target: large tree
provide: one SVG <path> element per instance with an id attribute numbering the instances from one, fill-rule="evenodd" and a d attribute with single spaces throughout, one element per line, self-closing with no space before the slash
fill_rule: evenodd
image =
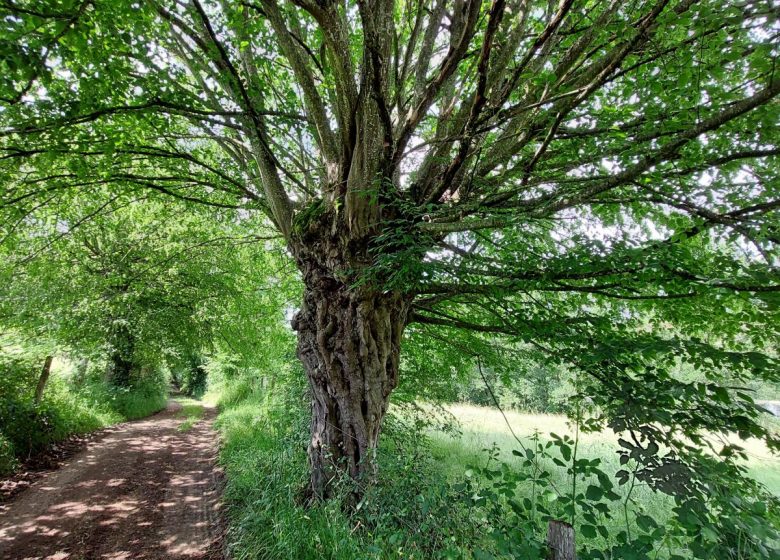
<path id="1" fill-rule="evenodd" d="M 637 394 L 620 405 L 622 428 L 648 427 L 658 420 L 721 427 L 742 417 L 711 412 L 653 416 L 664 379 L 646 372 L 669 371 L 662 355 L 733 375 L 769 370 L 766 359 L 744 351 L 776 340 L 778 167 L 778 16 L 772 1 L 616 0 L 396 0 L 331 1 L 109 0 L 12 0 L 3 4 L 0 78 L 3 198 L 7 225 L 31 220 L 40 205 L 66 203 L 72 192 L 148 190 L 196 203 L 264 211 L 284 238 L 306 285 L 302 305 L 292 321 L 312 395 L 311 492 L 327 496 L 332 475 L 342 470 L 358 481 L 373 472 L 373 456 L 390 395 L 398 383 L 401 340 L 409 324 L 505 335 L 591 374 L 593 395 Z M 694 391 L 685 405 L 700 406 Z"/>

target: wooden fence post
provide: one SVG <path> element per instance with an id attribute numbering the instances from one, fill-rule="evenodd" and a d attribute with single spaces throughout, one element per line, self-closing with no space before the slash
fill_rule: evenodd
<path id="1" fill-rule="evenodd" d="M 549 550 L 549 560 L 576 560 L 575 539 L 575 532 L 573 527 L 569 524 L 565 522 L 556 520 L 550 520 L 548 526 L 547 543 Z"/>

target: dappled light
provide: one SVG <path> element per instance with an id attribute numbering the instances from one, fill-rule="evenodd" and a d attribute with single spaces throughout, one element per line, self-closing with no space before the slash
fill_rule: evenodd
<path id="1" fill-rule="evenodd" d="M 185 432 L 178 430 L 180 405 L 172 403 L 167 410 L 148 419 L 121 425 L 111 430 L 59 470 L 49 473 L 0 515 L 0 558 L 147 558 L 206 558 L 215 545 L 220 524 L 219 481 L 213 465 L 216 449 L 216 437 L 210 426 L 214 415 L 213 409 L 206 409 L 206 419 Z"/>
<path id="2" fill-rule="evenodd" d="M 0 0 L 0 477 L 0 559 L 405 560 L 772 560 L 780 557 L 780 210 L 780 11 L 775 0 Z"/>

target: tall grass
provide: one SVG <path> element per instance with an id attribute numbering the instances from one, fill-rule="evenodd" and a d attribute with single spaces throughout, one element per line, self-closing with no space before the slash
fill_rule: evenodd
<path id="1" fill-rule="evenodd" d="M 459 423 L 459 431 L 435 429 L 407 410 L 391 409 L 379 449 L 380 477 L 378 484 L 369 490 L 355 513 L 345 514 L 338 499 L 307 505 L 303 500 L 307 476 L 307 416 L 301 388 L 274 395 L 263 394 L 260 384 L 242 380 L 223 396 L 217 425 L 222 435 L 221 461 L 227 476 L 226 498 L 230 520 L 228 538 L 232 557 L 238 560 L 287 558 L 356 560 L 402 558 L 505 558 L 496 547 L 484 509 L 463 505 L 471 499 L 463 483 L 471 475 L 473 466 L 484 465 L 487 455 L 484 450 L 495 446 L 508 468 L 517 467 L 519 461 L 511 452 L 519 446 L 501 414 L 496 409 L 467 405 L 450 406 L 449 411 Z M 572 430 L 564 416 L 507 412 L 508 421 L 525 446 L 531 445 L 534 434 L 569 434 Z M 580 435 L 579 457 L 601 459 L 605 471 L 620 469 L 616 434 L 607 432 Z M 744 443 L 751 454 L 750 470 L 775 493 L 779 492 L 777 460 L 758 442 Z M 631 494 L 643 511 L 661 525 L 671 516 L 672 498 L 640 485 Z M 610 531 L 624 530 L 626 522 L 635 529 L 637 510 L 611 519 Z M 608 548 L 608 539 L 600 535 L 588 541 L 588 546 Z M 556 485 L 567 483 L 565 469 L 558 469 Z M 691 554 L 678 547 L 674 552 L 687 559 Z M 657 558 L 667 558 L 671 551 L 661 551 Z M 516 499 L 526 497 L 518 487 Z"/>
<path id="2" fill-rule="evenodd" d="M 505 411 L 506 419 L 497 409 L 465 404 L 457 404 L 446 407 L 459 424 L 461 429 L 458 435 L 436 431 L 429 432 L 436 455 L 441 459 L 442 466 L 455 476 L 465 471 L 468 465 L 483 458 L 483 450 L 495 443 L 501 452 L 502 459 L 511 464 L 519 461 L 511 451 L 520 447 L 511 432 L 516 434 L 526 446 L 530 444 L 532 435 L 537 431 L 543 435 L 551 433 L 574 435 L 573 427 L 566 416 L 551 414 L 532 414 L 514 411 Z M 747 467 L 752 477 L 766 486 L 768 490 L 776 495 L 780 495 L 780 456 L 773 454 L 761 440 L 740 440 L 735 437 L 729 440 L 742 446 L 749 456 Z M 609 430 L 596 433 L 581 433 L 579 448 L 583 458 L 601 458 L 607 469 L 612 468 L 616 471 L 621 468 L 618 455 L 618 435 Z M 643 499 L 649 501 L 659 500 L 658 495 L 646 489 L 637 489 Z M 767 418 L 769 422 L 780 430 L 780 422 Z"/>
<path id="3" fill-rule="evenodd" d="M 447 486 L 428 456 L 407 437 L 393 439 L 392 434 L 403 429 L 399 426 L 390 427 L 381 455 L 382 480 L 365 495 L 354 515 L 345 514 L 342 507 L 341 495 L 332 500 L 308 505 L 305 500 L 308 471 L 306 448 L 308 427 L 302 390 L 269 396 L 257 390 L 247 395 L 245 386 L 243 400 L 235 401 L 236 392 L 231 392 L 220 404 L 222 411 L 217 420 L 223 443 L 220 456 L 227 477 L 226 498 L 230 519 L 229 538 L 231 557 L 237 560 L 261 558 L 334 559 L 434 558 L 449 540 L 465 538 L 460 532 L 474 533 L 472 526 L 457 523 L 459 506 L 446 502 L 441 490 Z M 448 511 L 449 523 L 441 523 L 436 515 L 444 506 Z M 344 480 L 336 492 L 349 492 L 354 488 Z M 401 442 L 417 451 L 402 450 L 396 446 Z"/>
<path id="4" fill-rule="evenodd" d="M 291 410 L 288 422 L 279 422 L 280 408 L 263 396 L 253 395 L 239 402 L 229 399 L 227 407 L 220 415 L 216 423 L 222 434 L 223 445 L 220 456 L 227 478 L 225 498 L 229 506 L 230 524 L 229 535 L 231 555 L 236 560 L 255 558 L 350 558 L 359 552 L 351 535 L 352 526 L 335 503 L 308 509 L 298 504 L 307 474 L 305 444 L 301 437 L 300 423 L 302 419 L 295 409 Z"/>
<path id="5" fill-rule="evenodd" d="M 115 415 L 112 423 L 143 418 L 155 413 L 165 408 L 168 399 L 167 392 L 167 381 L 163 378 L 152 378 L 136 382 L 133 386 L 125 388 L 113 387 L 99 381 L 93 381 L 70 391 L 74 393 L 80 395 L 88 401 L 93 410 L 100 411 Z"/>
<path id="6" fill-rule="evenodd" d="M 40 403 L 35 403 L 32 396 L 32 390 L 23 383 L 8 384 L 0 389 L 0 474 L 9 474 L 17 468 L 19 462 L 42 450 L 48 445 L 74 435 L 87 433 L 119 422 L 145 417 L 164 408 L 167 401 L 167 383 L 163 376 L 148 376 L 129 388 L 112 388 L 99 378 L 93 377 L 76 382 L 71 375 L 67 366 L 56 362 Z M 21 378 L 25 372 L 10 372 L 19 374 L 16 378 Z"/>

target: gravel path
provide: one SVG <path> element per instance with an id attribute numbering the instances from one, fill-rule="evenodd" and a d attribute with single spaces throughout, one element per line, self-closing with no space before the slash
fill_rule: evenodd
<path id="1" fill-rule="evenodd" d="M 217 435 L 213 428 L 215 410 L 207 407 L 203 419 L 186 432 L 178 429 L 184 420 L 176 414 L 181 406 L 171 401 L 166 410 L 144 420 L 118 425 L 70 459 L 60 469 L 48 473 L 6 505 L 0 513 L 0 556 L 3 560 L 30 559 L 64 560 L 195 559 L 221 559 L 220 543 L 221 529 L 219 474 L 214 465 L 217 448 Z"/>

